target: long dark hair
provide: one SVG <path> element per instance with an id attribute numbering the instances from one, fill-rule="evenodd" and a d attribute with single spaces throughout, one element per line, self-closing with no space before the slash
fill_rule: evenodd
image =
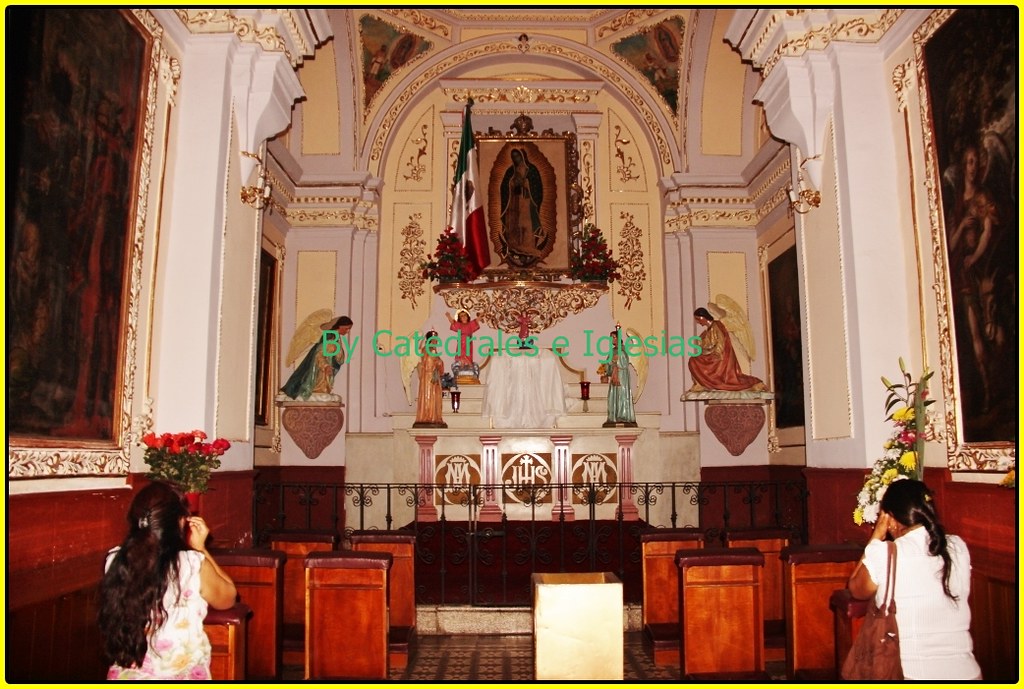
<path id="1" fill-rule="evenodd" d="M 926 530 L 929 536 L 929 551 L 931 555 L 941 557 L 943 561 L 942 583 L 945 594 L 954 601 L 959 598 L 951 593 L 949 586 L 952 566 L 946 534 L 937 514 L 932 492 L 923 482 L 911 479 L 903 479 L 890 484 L 885 493 L 880 504 L 881 510 L 890 513 L 902 526 L 909 527 L 920 525 Z"/>
<path id="2" fill-rule="evenodd" d="M 100 584 L 99 625 L 104 637 L 105 651 L 110 661 L 122 667 L 141 666 L 148 648 L 147 630 L 159 628 L 168 618 L 163 602 L 169 580 L 178 580 L 179 552 L 189 549 L 181 520 L 188 516 L 188 509 L 181 493 L 169 484 L 155 482 L 138 491 L 127 513 L 128 532 Z"/>

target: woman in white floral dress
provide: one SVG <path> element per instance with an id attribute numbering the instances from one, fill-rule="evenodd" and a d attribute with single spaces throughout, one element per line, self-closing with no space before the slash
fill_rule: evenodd
<path id="1" fill-rule="evenodd" d="M 182 495 L 168 484 L 154 483 L 139 491 L 128 512 L 129 531 L 122 544 L 108 553 L 105 574 L 101 584 L 99 622 L 104 635 L 106 652 L 112 664 L 106 678 L 130 680 L 150 679 L 195 680 L 210 679 L 211 646 L 202 625 L 209 605 L 222 610 L 234 605 L 237 594 L 235 585 L 210 556 L 204 545 L 210 531 L 202 518 L 190 515 Z"/>

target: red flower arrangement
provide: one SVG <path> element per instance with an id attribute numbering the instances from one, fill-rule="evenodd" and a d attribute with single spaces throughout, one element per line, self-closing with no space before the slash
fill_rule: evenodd
<path id="1" fill-rule="evenodd" d="M 617 261 L 612 258 L 606 242 L 600 229 L 588 222 L 585 226 L 579 252 L 572 255 L 570 266 L 570 275 L 573 279 L 590 282 L 611 282 L 621 277 L 618 271 L 619 265 Z"/>
<path id="2" fill-rule="evenodd" d="M 220 458 L 230 446 L 230 442 L 221 437 L 206 443 L 207 435 L 201 429 L 185 433 L 157 435 L 151 432 L 142 437 L 142 442 L 145 447 L 144 457 L 151 470 L 146 477 L 152 480 L 161 480 L 176 484 L 185 492 L 206 492 L 211 471 L 221 466 Z"/>
<path id="3" fill-rule="evenodd" d="M 465 248 L 452 228 L 447 228 L 438 239 L 437 248 L 433 256 L 428 255 L 426 261 L 421 263 L 422 273 L 422 278 L 444 283 L 449 282 L 468 282 L 478 277 L 476 273 Z"/>

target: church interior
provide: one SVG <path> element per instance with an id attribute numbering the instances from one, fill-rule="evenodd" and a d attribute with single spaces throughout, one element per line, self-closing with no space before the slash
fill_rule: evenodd
<path id="1" fill-rule="evenodd" d="M 433 638 L 464 635 L 486 656 L 488 635 L 518 635 L 526 679 L 623 678 L 622 644 L 608 651 L 598 602 L 562 608 L 575 582 L 598 601 L 616 586 L 611 615 L 652 677 L 768 679 L 835 679 L 842 637 L 859 623 L 849 600 L 836 602 L 879 514 L 866 485 L 896 443 L 909 443 L 880 481 L 917 476 L 933 491 L 946 532 L 960 536 L 971 551 L 971 636 L 985 682 L 1018 681 L 1017 328 L 1017 8 L 405 8 L 128 9 L 8 8 L 8 59 L 20 54 L 26 69 L 8 80 L 7 345 L 7 681 L 86 682 L 106 676 L 95 612 L 105 553 L 122 541 L 132 496 L 151 480 L 164 433 L 211 441 L 214 469 L 193 491 L 213 542 L 252 603 L 211 631 L 217 673 L 224 679 L 394 678 L 434 652 Z M 702 593 L 687 572 L 736 570 L 754 588 L 704 599 L 710 617 L 690 619 Z M 312 603 L 359 606 L 369 642 L 315 615 Z M 811 601 L 798 604 L 802 566 L 830 572 Z M 384 627 L 367 622 L 374 585 Z M 549 591 L 553 629 L 538 622 Z"/>

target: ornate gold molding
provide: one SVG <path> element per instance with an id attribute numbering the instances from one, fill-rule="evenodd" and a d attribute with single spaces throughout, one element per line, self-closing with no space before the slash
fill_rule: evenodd
<path id="1" fill-rule="evenodd" d="M 446 39 L 450 37 L 451 30 L 449 26 L 443 23 L 438 21 L 426 13 L 415 9 L 380 9 L 379 12 L 387 14 Z"/>
<path id="2" fill-rule="evenodd" d="M 514 86 L 473 89 L 470 95 L 470 89 L 461 89 L 447 88 L 442 90 L 446 96 L 459 103 L 465 103 L 471 95 L 475 103 L 507 103 L 522 104 L 545 103 L 589 103 L 596 95 L 599 90 L 590 88 L 547 88 L 540 86 L 535 87 L 519 84 Z"/>
<path id="3" fill-rule="evenodd" d="M 175 13 L 190 32 L 196 34 L 233 33 L 241 42 L 257 44 L 266 51 L 283 53 L 293 67 L 297 67 L 302 61 L 301 55 L 295 56 L 288 50 L 286 40 L 273 25 L 259 25 L 251 18 L 237 16 L 230 10 L 190 9 L 176 9 Z M 277 13 L 291 29 L 290 36 L 305 55 L 311 53 L 313 48 L 306 43 L 298 29 L 294 19 L 288 16 L 291 10 L 266 10 Z"/>
<path id="4" fill-rule="evenodd" d="M 464 309 L 474 313 L 481 322 L 492 328 L 507 332 L 518 332 L 520 316 L 529 317 L 530 333 L 537 333 L 554 325 L 572 314 L 577 314 L 596 305 L 607 288 L 605 284 L 588 285 L 580 283 L 564 284 L 519 281 L 486 283 L 480 285 L 457 283 L 449 285 L 436 285 L 433 290 L 440 293 L 447 306 L 455 310 Z"/>
<path id="5" fill-rule="evenodd" d="M 635 179 L 639 179 L 639 176 L 633 174 L 634 163 L 632 156 L 627 156 L 623 148 L 624 145 L 629 145 L 632 140 L 621 138 L 621 126 L 615 125 L 613 138 L 615 150 L 615 156 L 619 162 L 615 170 L 619 175 L 621 182 L 625 183 Z"/>
<path id="6" fill-rule="evenodd" d="M 411 139 L 411 143 L 417 147 L 416 154 L 410 157 L 405 164 L 410 174 L 402 174 L 405 180 L 418 182 L 422 180 L 427 168 L 423 161 L 427 154 L 429 141 L 429 127 L 426 123 L 421 126 L 420 138 Z"/>
<path id="7" fill-rule="evenodd" d="M 425 258 L 426 243 L 423 239 L 422 214 L 417 212 L 410 215 L 408 223 L 402 229 L 403 244 L 400 253 L 400 263 L 401 267 L 398 273 L 399 286 L 402 298 L 408 299 L 416 309 L 416 299 L 424 293 L 424 280 L 420 264 Z"/>
<path id="8" fill-rule="evenodd" d="M 907 97 L 908 93 L 912 87 L 911 75 L 912 71 L 912 60 L 908 59 L 894 68 L 892 75 L 892 82 L 897 100 L 897 110 L 903 113 L 907 108 Z"/>
<path id="9" fill-rule="evenodd" d="M 598 39 L 604 38 L 608 34 L 631 28 L 638 23 L 643 21 L 657 14 L 664 10 L 654 9 L 630 9 L 623 14 L 616 17 L 610 21 L 598 27 L 596 34 Z"/>
<path id="10" fill-rule="evenodd" d="M 618 293 L 626 298 L 625 308 L 629 310 L 634 299 L 640 300 L 644 286 L 646 275 L 644 267 L 644 255 L 640 239 L 642 232 L 633 222 L 634 218 L 632 214 L 622 211 L 619 219 L 625 221 L 623 227 L 620 231 L 620 239 L 617 246 L 619 254 L 620 274 Z"/>
<path id="11" fill-rule="evenodd" d="M 595 195 L 593 175 L 594 177 L 595 162 L 594 141 L 587 139 L 580 142 L 581 155 L 580 176 L 580 188 L 582 193 L 581 214 L 584 222 L 596 222 L 594 201 Z"/>
<path id="12" fill-rule="evenodd" d="M 830 43 L 842 41 L 853 42 L 876 42 L 881 39 L 903 13 L 903 9 L 885 9 L 874 22 L 859 16 L 840 23 L 835 23 L 814 28 L 799 37 L 783 41 L 764 62 L 763 69 L 764 78 L 766 78 L 781 58 L 799 56 L 809 51 L 819 51 L 825 49 Z"/>

